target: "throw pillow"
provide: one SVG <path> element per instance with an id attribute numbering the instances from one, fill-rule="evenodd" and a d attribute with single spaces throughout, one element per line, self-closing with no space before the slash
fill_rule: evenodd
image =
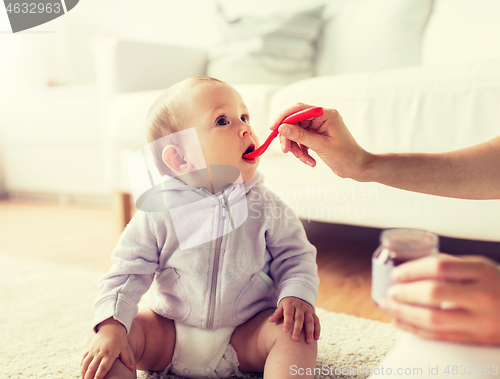
<path id="1" fill-rule="evenodd" d="M 301 5 L 295 0 L 289 5 L 271 1 L 275 6 L 266 7 L 258 1 L 231 1 L 219 0 L 218 5 L 219 18 L 224 35 L 224 42 L 219 46 L 211 51 L 208 69 L 208 74 L 233 84 L 260 83 L 284 85 L 297 80 L 313 76 L 316 56 L 317 42 L 321 31 L 323 7 L 319 1 L 308 2 L 300 1 Z M 267 12 L 259 11 L 263 9 Z"/>
<path id="2" fill-rule="evenodd" d="M 327 75 L 351 73 L 355 72 L 390 69 L 415 65 L 420 65 L 423 34 L 432 9 L 432 0 L 345 0 L 325 25 L 318 58 L 317 75 Z"/>

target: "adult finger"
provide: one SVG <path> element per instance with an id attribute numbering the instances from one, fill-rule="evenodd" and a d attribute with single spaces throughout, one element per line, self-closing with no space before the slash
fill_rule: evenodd
<path id="1" fill-rule="evenodd" d="M 387 296 L 393 300 L 406 303 L 416 304 L 424 306 L 439 307 L 443 308 L 443 303 L 449 304 L 453 303 L 455 308 L 461 308 L 474 309 L 477 305 L 477 300 L 475 295 L 478 287 L 473 284 L 465 284 L 457 282 L 434 280 L 419 280 L 421 281 L 410 282 L 402 284 L 396 284 L 390 287 L 387 292 Z"/>
<path id="2" fill-rule="evenodd" d="M 439 255 L 429 256 L 404 263 L 393 269 L 391 274 L 393 281 L 402 283 L 427 279 L 439 279 L 465 281 L 473 281 L 479 279 L 483 264 L 480 262 L 472 262 L 459 258 L 440 253 Z"/>
<path id="3" fill-rule="evenodd" d="M 300 158 L 301 154 L 302 156 L 302 151 L 300 147 L 297 143 L 286 138 L 280 134 L 281 148 L 282 152 L 286 154 L 288 152 L 292 152 L 292 153 L 296 158 Z"/>
<path id="4" fill-rule="evenodd" d="M 298 144 L 298 143 L 290 140 L 280 135 L 281 145 L 281 149 L 283 153 L 292 152 L 293 155 L 304 163 L 312 167 L 315 167 L 317 161 L 309 154 L 307 146 Z"/>
<path id="5" fill-rule="evenodd" d="M 304 324 L 304 313 L 301 309 L 297 308 L 295 309 L 294 326 L 294 327 L 292 335 L 292 339 L 295 341 L 299 341 L 299 336 Z"/>
<path id="6" fill-rule="evenodd" d="M 308 147 L 304 145 L 300 145 L 299 148 L 300 153 L 298 155 L 299 160 L 311 167 L 315 167 L 316 163 L 316 161 L 309 153 L 309 149 Z"/>
<path id="7" fill-rule="evenodd" d="M 294 142 L 293 141 L 294 146 L 292 147 L 292 141 L 291 141 L 280 134 L 279 136 L 280 140 L 281 148 L 282 152 L 286 154 L 286 153 L 290 151 L 297 157 L 297 149 L 295 146 L 298 145 Z"/>
<path id="8" fill-rule="evenodd" d="M 302 128 L 301 126 L 289 124 L 282 124 L 278 129 L 281 134 L 286 138 L 301 145 L 304 145 L 313 150 L 317 150 L 323 147 L 325 137 L 321 134 L 316 133 L 318 132 Z"/>
<path id="9" fill-rule="evenodd" d="M 315 107 L 314 106 L 302 103 L 296 103 L 296 104 L 288 108 L 283 111 L 276 117 L 274 122 L 273 123 L 270 127 L 271 131 L 279 127 L 285 118 L 295 113 L 305 109 L 311 108 Z"/>
<path id="10" fill-rule="evenodd" d="M 461 258 L 459 259 L 472 262 L 480 262 L 488 264 L 493 266 L 494 267 L 498 266 L 498 263 L 491 259 L 487 257 L 479 255 L 464 255 L 459 257 Z"/>
<path id="11" fill-rule="evenodd" d="M 299 145 L 295 142 L 285 137 L 281 134 L 279 134 L 280 143 L 281 145 L 281 149 L 283 153 L 286 153 L 290 151 L 294 154 L 294 156 L 298 158 L 302 155 L 302 151 Z M 311 120 L 304 120 L 299 122 L 298 121 L 298 125 L 303 128 L 308 128 L 311 124 Z M 276 127 L 277 127 L 282 124 L 280 123 L 282 122 L 278 122 Z M 286 115 L 285 118 L 287 117 Z"/>
<path id="12" fill-rule="evenodd" d="M 433 308 L 419 306 L 403 303 L 399 303 L 392 300 L 387 300 L 381 303 L 381 308 L 392 316 L 407 324 L 411 324 L 420 328 L 435 332 L 441 332 L 461 331 L 468 332 L 475 327 L 471 321 L 472 318 L 470 313 L 462 309 L 450 310 L 444 310 Z"/>
<path id="13" fill-rule="evenodd" d="M 463 331 L 443 332 L 433 331 L 410 324 L 404 322 L 400 320 L 396 320 L 395 325 L 398 328 L 403 330 L 414 334 L 424 338 L 439 341 L 454 342 L 467 343 L 471 343 L 478 342 L 477 338 L 474 334 L 462 332 Z"/>

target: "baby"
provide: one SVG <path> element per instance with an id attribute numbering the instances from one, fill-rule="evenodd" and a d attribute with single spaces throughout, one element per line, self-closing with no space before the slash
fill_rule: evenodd
<path id="1" fill-rule="evenodd" d="M 154 160 L 163 179 L 155 193 L 163 195 L 169 210 L 139 210 L 125 229 L 112 255 L 113 266 L 99 284 L 100 292 L 95 302 L 94 328 L 81 364 L 82 378 L 136 378 L 136 369 L 173 373 L 187 377 L 225 378 L 231 376 L 245 377 L 251 372 L 264 372 L 264 378 L 294 378 L 290 367 L 315 368 L 320 327 L 313 306 L 317 298 L 318 280 L 315 249 L 308 241 L 301 223 L 286 206 L 263 186 L 261 175 L 256 171 L 259 159 L 246 159 L 241 156 L 255 148 L 258 142 L 252 130 L 247 109 L 239 93 L 229 85 L 216 79 L 201 76 L 187 79 L 171 87 L 160 96 L 147 113 L 148 140 L 155 144 L 153 150 Z M 191 134 L 190 143 L 175 144 L 172 135 Z M 139 300 L 146 293 L 148 307 L 138 311 Z M 280 218 L 269 216 L 268 208 L 279 211 Z M 198 211 L 203 208 L 210 217 L 200 217 Z"/>

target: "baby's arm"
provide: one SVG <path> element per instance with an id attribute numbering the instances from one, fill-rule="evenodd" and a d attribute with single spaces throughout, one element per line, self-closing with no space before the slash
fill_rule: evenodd
<path id="1" fill-rule="evenodd" d="M 94 305 L 95 310 L 94 327 L 95 334 L 87 348 L 82 363 L 82 377 L 87 378 L 103 378 L 110 369 L 118 356 L 126 366 L 133 369 L 131 349 L 128 342 L 127 335 L 131 329 L 132 321 L 137 314 L 137 304 L 144 293 L 148 290 L 152 283 L 159 259 L 158 242 L 149 225 L 149 219 L 146 213 L 139 211 L 134 217 L 124 231 L 112 255 L 113 265 L 108 273 L 99 281 L 99 292 Z"/>
<path id="2" fill-rule="evenodd" d="M 279 303 L 276 311 L 268 321 L 277 322 L 284 317 L 284 331 L 288 332 L 293 325 L 292 339 L 298 340 L 300 332 L 305 324 L 306 340 L 309 344 L 313 339 L 319 339 L 320 325 L 313 306 L 317 299 L 317 291 L 319 283 L 319 278 L 317 274 L 316 249 L 308 240 L 301 222 L 285 204 L 278 199 L 273 198 L 272 206 L 281 208 L 281 212 L 275 212 L 283 217 L 273 219 L 273 225 L 266 235 L 266 241 L 267 247 L 273 258 L 270 267 L 270 273 L 275 282 L 279 292 Z"/>
<path id="3" fill-rule="evenodd" d="M 142 296 L 150 287 L 159 264 L 159 243 L 150 226 L 149 218 L 146 212 L 139 211 L 125 228 L 111 257 L 113 264 L 109 272 L 99 282 L 100 291 L 94 303 L 95 313 L 94 326 L 111 317 L 121 322 L 125 327 L 128 335 L 133 320 L 137 313 L 137 306 Z"/>

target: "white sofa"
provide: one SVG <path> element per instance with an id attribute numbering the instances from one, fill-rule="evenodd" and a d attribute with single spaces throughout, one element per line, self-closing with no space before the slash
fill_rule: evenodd
<path id="1" fill-rule="evenodd" d="M 71 195 L 76 196 L 80 195 L 102 197 L 107 194 L 109 188 L 105 185 L 104 174 L 101 170 L 103 159 L 103 140 L 101 136 L 101 119 L 97 87 L 90 85 L 69 87 L 56 87 L 20 91 L 3 101 L 0 119 L 0 152 L 3 158 L 6 189 L 10 195 L 35 193 L 37 197 L 57 193 L 63 202 Z"/>
<path id="2" fill-rule="evenodd" d="M 249 107 L 253 126 L 262 142 L 267 135 L 269 122 L 284 108 L 299 102 L 338 109 L 357 141 L 371 152 L 436 152 L 457 149 L 485 141 L 500 134 L 500 29 L 497 22 L 500 12 L 499 2 L 484 0 L 448 0 L 422 1 L 360 0 L 340 8 L 325 26 L 317 68 L 319 76 L 286 85 L 252 84 L 236 85 Z M 304 219 L 374 227 L 408 227 L 428 229 L 445 236 L 494 241 L 500 241 L 500 200 L 476 201 L 437 197 L 400 190 L 373 183 L 361 183 L 337 177 L 321 161 L 315 169 L 305 166 L 289 154 L 284 156 L 279 150 L 279 143 L 275 141 L 262 157 L 259 169 L 265 176 L 265 183 L 276 192 Z M 109 173 L 114 191 L 129 192 L 127 160 L 132 153 L 146 143 L 143 126 L 147 109 L 163 88 L 188 76 L 206 73 L 194 67 L 191 50 L 190 66 L 182 70 L 170 70 L 173 60 L 164 57 L 170 55 L 183 61 L 183 53 L 171 46 L 157 46 L 126 72 L 115 70 L 113 75 L 114 87 L 105 90 L 114 94 L 109 100 L 107 149 L 113 158 Z M 137 46 L 124 40 L 117 40 L 100 48 L 98 72 L 109 72 L 135 55 Z M 158 72 L 158 82 L 148 91 L 130 86 L 130 77 L 139 84 L 143 75 L 150 79 L 152 73 L 142 69 L 149 59 L 163 64 L 162 76 Z M 127 83 L 128 92 L 117 89 L 122 81 Z M 202 66 L 207 58 L 200 53 L 198 63 Z M 347 36 L 356 32 L 351 41 Z M 379 47 L 367 46 L 379 42 Z"/>
<path id="3" fill-rule="evenodd" d="M 370 151 L 442 151 L 474 144 L 500 134 L 500 73 L 500 3 L 495 0 L 289 0 L 285 11 L 326 4 L 315 70 L 317 76 L 283 85 L 284 81 L 312 75 L 312 71 L 288 76 L 282 73 L 276 81 L 271 75 L 253 74 L 255 66 L 213 59 L 208 44 L 217 34 L 208 28 L 221 22 L 211 21 L 209 2 L 200 0 L 193 9 L 183 5 L 182 12 L 192 11 L 192 16 L 168 14 L 168 22 L 158 14 L 151 15 L 151 10 L 168 13 L 175 1 L 148 0 L 147 5 L 130 2 L 116 18 L 114 8 L 98 28 L 86 28 L 97 20 L 94 10 L 102 5 L 96 1 L 89 1 L 76 8 L 67 18 L 67 28 L 75 24 L 78 30 L 60 29 L 55 22 L 49 25 L 61 32 L 48 35 L 66 37 L 72 48 L 66 51 L 73 59 L 64 71 L 53 69 L 62 82 L 70 66 L 80 67 L 92 61 L 89 55 L 84 60 L 83 51 L 89 47 L 79 42 L 85 34 L 90 41 L 101 40 L 104 25 L 122 38 L 99 42 L 94 50 L 97 85 L 76 76 L 71 85 L 18 92 L 0 104 L 0 163 L 4 169 L 3 179 L 7 193 L 41 192 L 69 196 L 107 196 L 111 192 L 129 192 L 127 161 L 132 152 L 145 143 L 143 125 L 148 107 L 161 90 L 187 76 L 214 73 L 236 85 L 250 109 L 253 126 L 262 141 L 267 137 L 269 123 L 280 110 L 298 101 L 338 109 L 357 140 Z M 426 228 L 448 236 L 500 241 L 500 227 L 497 220 L 499 201 L 467 201 L 434 197 L 397 190 L 372 183 L 359 183 L 338 178 L 322 165 L 312 169 L 279 152 L 279 144 L 274 142 L 261 160 L 260 169 L 266 177 L 266 184 L 281 195 L 302 218 L 376 227 L 405 226 Z M 217 0 L 231 9 L 232 18 L 249 13 L 254 16 L 273 8 L 281 13 L 280 1 L 242 0 L 237 7 L 232 0 Z M 125 38 L 137 38 L 158 44 L 131 41 Z M 12 63 L 25 67 L 30 59 Z M 43 57 L 51 52 L 42 45 Z M 187 46 L 164 45 L 170 41 Z"/>

